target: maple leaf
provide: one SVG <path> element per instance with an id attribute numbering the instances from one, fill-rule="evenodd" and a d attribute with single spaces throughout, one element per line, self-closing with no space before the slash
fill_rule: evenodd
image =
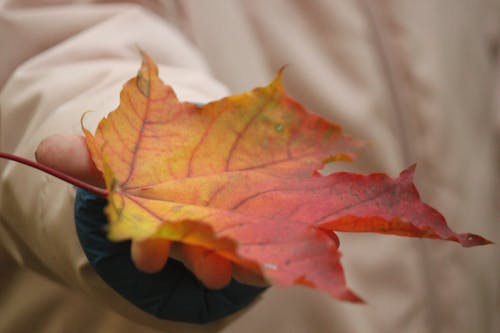
<path id="1" fill-rule="evenodd" d="M 335 231 L 371 232 L 452 240 L 466 246 L 486 244 L 487 240 L 474 234 L 457 234 L 450 230 L 441 214 L 421 201 L 412 180 L 414 165 L 394 179 L 382 174 L 362 175 L 344 172 L 323 176 L 318 172 L 327 162 L 352 159 L 361 143 L 342 133 L 341 128 L 309 112 L 286 93 L 281 84 L 281 71 L 270 85 L 203 105 L 178 101 L 173 90 L 159 79 L 157 66 L 148 55 L 143 54 L 143 63 L 136 77 L 126 83 L 121 93 L 119 107 L 100 122 L 94 136 L 84 128 L 87 144 L 97 167 L 103 172 L 109 193 L 106 211 L 109 221 L 109 237 L 113 240 L 159 237 L 208 248 L 238 265 L 261 272 L 273 285 L 288 286 L 296 284 L 322 289 L 336 298 L 352 301 L 361 300 L 347 288 L 338 250 L 339 243 Z"/>

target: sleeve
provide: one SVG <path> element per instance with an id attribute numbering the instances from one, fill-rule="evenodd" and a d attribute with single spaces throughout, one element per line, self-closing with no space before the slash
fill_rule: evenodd
<path id="1" fill-rule="evenodd" d="M 130 257 L 130 241 L 118 242 L 111 242 L 106 237 L 106 218 L 104 212 L 104 208 L 107 202 L 104 198 L 100 198 L 82 189 L 78 189 L 75 204 L 75 220 L 78 237 L 89 262 L 103 280 L 122 296 L 146 312 L 151 314 L 158 318 L 199 324 L 211 322 L 225 317 L 242 309 L 251 303 L 260 292 L 265 289 L 239 283 L 234 280 L 225 288 L 218 290 L 212 290 L 207 288 L 180 262 L 170 257 L 167 265 L 159 272 L 154 274 L 143 273 L 136 268 Z"/>
<path id="2" fill-rule="evenodd" d="M 0 39 L 2 43 L 2 67 L 0 71 L 0 150 L 32 159 L 38 143 L 49 135 L 62 132 L 80 134 L 80 117 L 84 111 L 95 110 L 85 118 L 85 125 L 92 130 L 102 116 L 116 107 L 121 85 L 136 73 L 140 61 L 137 46 L 145 50 L 159 63 L 162 79 L 172 86 L 181 100 L 204 102 L 227 95 L 227 89 L 212 79 L 202 58 L 179 32 L 148 10 L 133 4 L 114 4 L 68 5 L 25 7 L 13 1 L 1 3 L 0 12 Z M 169 328 L 177 332 L 217 331 L 238 314 L 204 326 L 157 319 L 147 315 L 129 302 L 124 302 L 110 287 L 97 277 L 80 245 L 74 223 L 73 207 L 75 192 L 71 186 L 46 175 L 17 164 L 0 161 L 0 241 L 18 264 L 74 289 L 78 289 L 131 319 L 152 327 Z"/>

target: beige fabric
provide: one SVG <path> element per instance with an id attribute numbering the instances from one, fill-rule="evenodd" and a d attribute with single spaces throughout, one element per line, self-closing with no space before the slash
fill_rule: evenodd
<path id="1" fill-rule="evenodd" d="M 321 0 L 313 1 L 186 1 L 144 1 L 143 7 L 135 4 L 66 4 L 60 1 L 3 1 L 0 11 L 1 66 L 0 71 L 0 149 L 31 158 L 38 142 L 50 133 L 79 133 L 79 117 L 84 110 L 97 110 L 84 120 L 92 128 L 104 113 L 115 108 L 121 84 L 135 73 L 139 63 L 136 45 L 148 51 L 161 65 L 161 77 L 173 86 L 182 99 L 204 102 L 225 95 L 228 91 L 211 77 L 227 85 L 235 93 L 269 81 L 277 69 L 286 63 L 285 82 L 292 95 L 316 112 L 344 125 L 347 131 L 370 142 L 370 146 L 353 169 L 364 171 L 383 171 L 395 175 L 410 164 L 417 162 L 417 182 L 424 199 L 442 212 L 456 231 L 481 233 L 499 244 L 500 230 L 498 208 L 498 139 L 495 135 L 494 81 L 497 70 L 499 1 L 368 1 Z M 221 330 L 225 332 L 500 332 L 500 258 L 498 245 L 465 250 L 453 243 L 372 235 L 343 235 L 341 239 L 348 284 L 369 302 L 362 306 L 338 302 L 314 291 L 301 288 L 285 290 L 271 288 L 257 304 Z M 210 327 L 161 322 L 141 313 L 112 292 L 91 270 L 77 242 L 71 215 L 73 190 L 67 185 L 25 167 L 0 161 L 0 241 L 5 249 L 0 270 L 0 332 L 149 332 L 137 323 L 171 332 L 216 331 L 227 323 L 216 323 Z"/>

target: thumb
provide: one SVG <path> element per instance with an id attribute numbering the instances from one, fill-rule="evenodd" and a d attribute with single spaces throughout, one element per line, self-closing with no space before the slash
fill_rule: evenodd
<path id="1" fill-rule="evenodd" d="M 100 187 L 104 187 L 104 181 L 101 173 L 96 167 L 90 155 L 83 137 L 75 135 L 53 135 L 43 140 L 39 145 L 35 153 L 36 159 L 39 163 L 46 165 L 87 183 Z"/>

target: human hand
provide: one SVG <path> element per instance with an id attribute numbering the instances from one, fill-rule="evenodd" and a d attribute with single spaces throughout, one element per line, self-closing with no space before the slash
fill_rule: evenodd
<path id="1" fill-rule="evenodd" d="M 267 285 L 263 278 L 256 273 L 232 264 L 229 260 L 208 249 L 202 247 L 175 243 L 164 239 L 147 239 L 140 241 L 132 241 L 130 251 L 132 260 L 139 271 L 147 273 L 156 273 L 163 269 L 167 262 L 169 257 L 173 257 L 183 262 L 206 287 L 212 289 L 219 289 L 228 285 L 233 277 L 242 283 L 259 286 Z M 36 155 L 37 161 L 87 183 L 100 187 L 104 187 L 104 181 L 102 175 L 93 162 L 83 138 L 79 136 L 69 135 L 56 135 L 43 140 L 37 149 Z"/>

